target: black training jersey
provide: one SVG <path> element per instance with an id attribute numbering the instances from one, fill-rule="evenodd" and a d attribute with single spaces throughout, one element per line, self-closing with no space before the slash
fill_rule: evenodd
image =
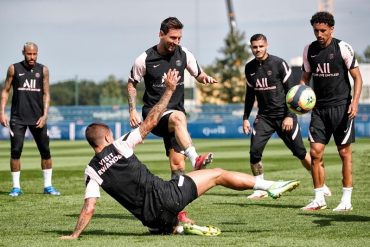
<path id="1" fill-rule="evenodd" d="M 257 97 L 258 109 L 258 114 L 267 117 L 283 117 L 289 115 L 295 115 L 287 110 L 285 97 L 288 90 L 294 85 L 291 79 L 291 70 L 287 63 L 282 59 L 276 56 L 270 55 L 263 61 L 259 61 L 255 59 L 246 64 L 245 68 L 246 84 L 246 92 L 244 114 L 243 119 L 245 120 L 249 118 L 255 99 Z"/>
<path id="2" fill-rule="evenodd" d="M 133 147 L 142 141 L 138 128 L 133 131 L 123 136 L 110 145 L 106 147 L 99 153 L 95 155 L 88 165 L 85 171 L 86 181 L 86 186 L 92 179 L 101 186 L 104 191 L 105 191 L 146 225 L 147 223 L 152 221 L 157 212 L 155 207 L 150 199 L 154 184 L 161 183 L 165 183 L 162 179 L 152 174 L 138 159 L 133 152 Z M 92 194 L 96 195 L 96 191 Z M 99 197 L 100 193 L 98 196 L 91 197 Z"/>
<path id="3" fill-rule="evenodd" d="M 135 61 L 130 73 L 130 80 L 139 83 L 143 77 L 144 78 L 145 86 L 145 91 L 143 97 L 144 106 L 142 110 L 147 111 L 153 107 L 160 99 L 166 88 L 164 81 L 166 74 L 170 68 L 178 70 L 181 77 L 177 85 L 176 90 L 171 98 L 167 108 L 170 109 L 179 110 L 185 112 L 184 105 L 184 70 L 187 69 L 192 76 L 196 77 L 200 75 L 201 69 L 192 53 L 185 48 L 178 45 L 172 54 L 165 56 L 160 55 L 157 50 L 157 46 L 153 46 L 140 55 Z"/>
<path id="4" fill-rule="evenodd" d="M 327 47 L 321 48 L 318 42 L 315 41 L 305 47 L 303 55 L 303 64 L 302 68 L 304 72 L 311 72 L 313 80 L 313 88 L 316 94 L 316 106 L 314 107 L 321 108 L 330 107 L 339 105 L 348 104 L 351 100 L 351 88 L 348 71 L 358 66 L 358 64 L 353 50 L 351 46 L 343 41 L 333 38 L 331 44 Z"/>
<path id="5" fill-rule="evenodd" d="M 11 110 L 11 119 L 20 124 L 31 125 L 35 125 L 37 121 L 43 114 L 44 107 L 43 102 L 43 64 L 36 63 L 34 67 L 30 68 L 25 67 L 24 61 L 14 64 L 14 74 L 12 82 L 13 92 Z"/>

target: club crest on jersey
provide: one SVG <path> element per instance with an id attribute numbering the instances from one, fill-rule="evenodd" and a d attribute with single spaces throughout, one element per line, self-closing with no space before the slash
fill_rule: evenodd
<path id="1" fill-rule="evenodd" d="M 36 78 L 40 78 L 40 73 L 37 72 L 35 75 Z"/>
<path id="2" fill-rule="evenodd" d="M 181 67 L 182 65 L 182 61 L 180 60 L 176 60 L 175 62 L 176 66 Z"/>
<path id="3" fill-rule="evenodd" d="M 268 70 L 267 73 L 268 76 L 271 76 L 272 75 L 272 71 L 270 70 Z"/>

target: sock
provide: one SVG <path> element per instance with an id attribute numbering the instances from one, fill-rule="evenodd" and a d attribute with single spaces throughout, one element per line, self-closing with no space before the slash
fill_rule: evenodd
<path id="1" fill-rule="evenodd" d="M 320 188 L 315 188 L 314 190 L 315 194 L 315 198 L 314 200 L 316 201 L 325 202 L 324 193 L 324 188 L 322 187 Z"/>
<path id="2" fill-rule="evenodd" d="M 341 202 L 348 203 L 346 204 L 351 204 L 351 198 L 353 187 L 343 187 L 342 192 L 343 190 L 343 196 L 342 194 Z"/>
<path id="3" fill-rule="evenodd" d="M 20 171 L 16 172 L 11 172 L 13 187 L 16 188 L 20 188 Z"/>
<path id="4" fill-rule="evenodd" d="M 51 169 L 46 169 L 42 170 L 43 172 L 44 184 L 44 188 L 51 186 L 52 186 L 52 181 L 51 183 L 52 175 L 52 169 L 50 168 Z"/>
<path id="5" fill-rule="evenodd" d="M 265 191 L 269 189 L 274 182 L 273 181 L 265 180 L 263 178 L 263 173 L 262 175 L 256 176 L 256 180 L 255 184 L 253 188 L 255 190 L 263 190 Z"/>
<path id="6" fill-rule="evenodd" d="M 189 146 L 185 151 L 185 155 L 189 158 L 193 167 L 194 167 L 196 162 L 196 157 L 197 159 L 198 155 L 196 151 L 194 146 Z"/>

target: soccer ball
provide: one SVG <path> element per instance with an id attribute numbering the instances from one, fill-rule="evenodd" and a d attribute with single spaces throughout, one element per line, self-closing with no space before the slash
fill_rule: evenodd
<path id="1" fill-rule="evenodd" d="M 299 114 L 304 114 L 312 110 L 315 105 L 316 101 L 316 96 L 312 88 L 306 85 L 300 85 L 302 84 L 294 86 L 288 91 L 288 92 L 286 96 L 286 103 L 288 107 L 288 109 L 294 113 Z"/>

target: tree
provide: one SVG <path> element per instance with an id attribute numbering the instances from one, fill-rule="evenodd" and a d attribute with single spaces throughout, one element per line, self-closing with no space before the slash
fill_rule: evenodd
<path id="1" fill-rule="evenodd" d="M 364 52 L 364 54 L 365 60 L 364 58 L 365 62 L 364 60 L 365 63 L 370 63 L 370 45 L 368 46 L 367 47 Z"/>
<path id="2" fill-rule="evenodd" d="M 99 98 L 100 105 L 120 105 L 124 103 L 123 93 L 121 92 L 126 92 L 126 90 L 124 90 L 124 85 L 123 80 L 119 80 L 114 77 L 116 76 L 110 75 L 100 86 L 101 90 L 100 99 Z"/>
<path id="3" fill-rule="evenodd" d="M 245 87 L 245 83 L 244 66 L 250 55 L 248 51 L 248 47 L 244 40 L 245 40 L 245 34 L 237 30 L 233 32 L 229 32 L 226 38 L 224 39 L 225 45 L 220 51 L 224 56 L 221 58 L 217 58 L 214 64 L 204 68 L 205 72 L 215 77 L 220 82 L 217 84 L 213 84 L 212 87 L 207 87 L 197 86 L 201 93 L 201 103 L 208 103 L 222 104 L 227 103 L 239 103 L 244 101 Z"/>

